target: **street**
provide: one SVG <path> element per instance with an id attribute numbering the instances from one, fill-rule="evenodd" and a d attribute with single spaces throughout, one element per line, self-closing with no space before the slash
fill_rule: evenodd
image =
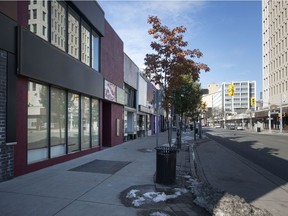
<path id="1" fill-rule="evenodd" d="M 288 136 L 286 135 L 273 134 L 251 133 L 243 131 L 220 129 L 212 129 L 208 128 L 210 129 L 205 129 L 209 138 L 214 140 L 234 152 L 240 155 L 246 159 L 254 163 L 263 168 L 287 182 L 288 180 L 288 140 L 287 142 Z"/>

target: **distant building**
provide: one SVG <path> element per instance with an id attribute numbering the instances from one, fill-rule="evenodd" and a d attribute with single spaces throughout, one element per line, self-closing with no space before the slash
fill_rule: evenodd
<path id="1" fill-rule="evenodd" d="M 213 84 L 209 84 L 207 85 L 209 93 L 207 94 L 212 94 L 218 91 L 220 86 L 220 84 L 212 83 Z"/>
<path id="2" fill-rule="evenodd" d="M 207 108 L 207 117 L 209 125 L 211 124 L 216 125 L 221 125 L 223 128 L 228 115 L 230 120 L 238 117 L 236 115 L 241 115 L 256 110 L 256 81 L 234 81 L 229 83 L 225 82 L 218 84 L 208 84 L 209 94 L 203 95 L 202 100 L 206 102 Z M 227 90 L 230 84 L 234 84 L 234 96 L 229 96 Z M 252 100 L 255 101 L 253 104 Z"/>
<path id="3" fill-rule="evenodd" d="M 255 110 L 256 106 L 256 103 L 255 104 L 251 104 L 252 97 L 256 101 L 256 81 L 234 81 L 229 83 L 225 83 L 225 82 L 221 84 L 222 92 L 222 96 L 223 112 L 227 113 L 236 114 L 244 113 L 248 110 Z M 228 96 L 228 94 L 227 89 L 229 84 L 233 84 L 234 86 L 234 96 Z"/>

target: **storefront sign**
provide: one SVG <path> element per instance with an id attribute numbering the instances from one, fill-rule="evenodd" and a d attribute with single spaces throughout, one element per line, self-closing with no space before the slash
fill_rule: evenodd
<path id="1" fill-rule="evenodd" d="M 104 94 L 104 98 L 108 100 L 116 102 L 116 85 L 115 85 L 112 83 L 106 80 L 105 79 Z"/>
<path id="2" fill-rule="evenodd" d="M 139 105 L 139 111 L 151 114 L 153 114 L 153 109 L 151 108 L 146 107 L 141 105 Z"/>

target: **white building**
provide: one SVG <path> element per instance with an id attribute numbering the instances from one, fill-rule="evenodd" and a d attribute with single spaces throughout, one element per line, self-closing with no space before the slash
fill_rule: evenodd
<path id="1" fill-rule="evenodd" d="M 223 125 L 227 119 L 237 118 L 241 115 L 245 115 L 256 109 L 256 81 L 233 81 L 228 83 L 226 82 L 221 83 L 221 85 L 217 84 L 209 84 L 208 86 L 209 94 L 203 95 L 202 100 L 206 102 L 209 115 L 208 121 L 214 125 L 220 124 Z M 227 89 L 230 84 L 234 84 L 234 96 L 229 96 Z M 251 103 L 252 98 L 254 99 L 255 103 Z M 210 86 L 211 92 L 209 89 Z"/>
<path id="2" fill-rule="evenodd" d="M 222 98 L 223 112 L 227 113 L 228 114 L 239 114 L 244 113 L 248 110 L 255 110 L 256 108 L 256 103 L 252 105 L 251 103 L 251 99 L 254 98 L 256 102 L 256 81 L 231 81 L 233 82 L 225 83 L 225 82 L 221 84 L 222 94 Z M 234 96 L 228 96 L 228 94 L 227 89 L 229 84 L 233 84 L 234 86 Z"/>

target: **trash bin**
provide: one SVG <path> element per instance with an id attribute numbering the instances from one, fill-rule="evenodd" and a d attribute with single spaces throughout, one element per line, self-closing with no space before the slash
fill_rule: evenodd
<path id="1" fill-rule="evenodd" d="M 178 149 L 174 147 L 170 147 L 162 146 L 160 147 L 156 147 L 156 183 L 162 184 L 166 184 L 166 185 L 175 183 L 176 178 L 176 154 L 178 150 Z"/>
<path id="2" fill-rule="evenodd" d="M 261 132 L 261 128 L 259 127 L 257 127 L 257 132 Z"/>

